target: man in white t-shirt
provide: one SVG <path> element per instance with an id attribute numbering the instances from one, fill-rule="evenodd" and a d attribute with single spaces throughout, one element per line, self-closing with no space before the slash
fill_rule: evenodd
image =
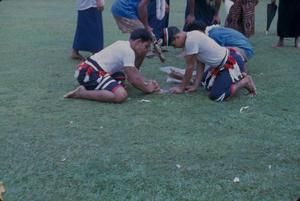
<path id="1" fill-rule="evenodd" d="M 182 82 L 179 86 L 174 87 L 169 90 L 173 93 L 193 92 L 197 90 L 201 82 L 209 92 L 209 96 L 212 100 L 221 101 L 233 96 L 239 89 L 246 88 L 251 95 L 256 95 L 256 90 L 252 78 L 245 73 L 243 58 L 235 50 L 220 46 L 212 39 L 203 33 L 198 31 L 185 32 L 181 31 L 176 27 L 170 27 L 164 30 L 164 43 L 167 45 L 171 45 L 177 48 L 184 48 L 186 65 L 185 73 L 183 77 Z M 196 68 L 196 74 L 195 79 L 192 85 L 190 83 L 194 68 Z"/>
<path id="2" fill-rule="evenodd" d="M 64 97 L 69 98 L 88 99 L 103 102 L 111 102 L 120 103 L 125 101 L 128 95 L 126 90 L 122 84 L 119 81 L 127 79 L 134 87 L 146 93 L 153 93 L 160 90 L 159 84 L 154 80 L 148 80 L 138 71 L 152 43 L 152 35 L 145 29 L 137 29 L 131 33 L 129 41 L 117 41 L 111 45 L 105 48 L 101 51 L 93 55 L 79 65 L 75 75 L 80 86 L 74 90 L 67 93 Z"/>

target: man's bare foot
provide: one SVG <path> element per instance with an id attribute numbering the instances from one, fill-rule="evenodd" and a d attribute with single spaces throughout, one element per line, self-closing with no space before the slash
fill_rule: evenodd
<path id="1" fill-rule="evenodd" d="M 247 84 L 246 84 L 245 88 L 248 90 L 249 94 L 249 95 L 254 96 L 256 95 L 256 87 L 253 80 L 251 76 L 247 75 L 244 77 L 244 78 Z"/>
<path id="2" fill-rule="evenodd" d="M 280 38 L 277 43 L 278 44 L 273 45 L 274 48 L 281 47 L 285 46 L 284 45 L 283 39 L 281 38 Z"/>
<path id="3" fill-rule="evenodd" d="M 84 61 L 85 59 L 79 52 L 73 49 L 72 48 L 71 56 L 70 57 L 75 60 L 79 60 Z"/>
<path id="4" fill-rule="evenodd" d="M 83 88 L 85 87 L 81 85 L 79 86 L 75 89 L 69 92 L 64 95 L 64 98 L 79 98 L 80 96 L 80 92 L 87 89 Z"/>

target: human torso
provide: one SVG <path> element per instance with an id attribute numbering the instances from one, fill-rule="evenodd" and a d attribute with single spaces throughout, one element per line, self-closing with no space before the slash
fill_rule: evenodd
<path id="1" fill-rule="evenodd" d="M 112 6 L 111 10 L 114 16 L 125 17 L 125 18 L 134 19 L 138 19 L 138 5 L 141 0 L 115 0 Z"/>
<path id="2" fill-rule="evenodd" d="M 116 42 L 105 48 L 101 51 L 95 54 L 90 57 L 92 60 L 96 61 L 101 68 L 108 73 L 112 74 L 116 72 L 123 72 L 123 70 L 124 66 L 129 67 L 134 67 L 135 65 L 135 54 L 133 50 L 130 46 L 130 45 L 129 41 L 116 41 Z"/>
<path id="3" fill-rule="evenodd" d="M 240 48 L 244 50 L 248 58 L 248 59 L 252 57 L 254 53 L 253 52 L 253 48 L 248 39 L 241 33 L 235 30 L 230 28 L 220 27 L 215 27 L 208 31 L 208 36 L 213 39 L 220 45 L 226 47 L 236 47 Z"/>
<path id="4" fill-rule="evenodd" d="M 186 55 L 194 55 L 194 53 L 197 57 L 197 60 L 203 63 L 212 67 L 216 67 L 222 64 L 228 52 L 227 48 L 223 47 L 219 45 L 212 39 L 203 33 L 199 31 L 190 31 L 192 32 L 187 32 L 187 36 L 185 44 L 185 51 Z"/>

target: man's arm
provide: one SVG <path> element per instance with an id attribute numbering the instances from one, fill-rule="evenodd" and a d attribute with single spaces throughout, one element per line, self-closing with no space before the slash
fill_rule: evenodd
<path id="1" fill-rule="evenodd" d="M 130 83 L 136 88 L 144 92 L 145 93 L 151 93 L 156 92 L 160 90 L 160 88 L 158 84 L 155 80 L 146 80 L 142 74 L 140 73 L 136 67 L 124 67 L 124 71 L 127 77 L 128 82 Z"/>
<path id="2" fill-rule="evenodd" d="M 197 62 L 196 73 L 194 81 L 192 86 L 190 88 L 189 86 L 188 92 L 193 92 L 197 90 L 198 89 L 203 76 L 204 70 L 205 65 L 203 63 L 199 62 Z"/>
<path id="3" fill-rule="evenodd" d="M 173 93 L 182 93 L 187 89 L 190 84 L 190 83 L 192 76 L 195 64 L 196 64 L 197 60 L 197 58 L 195 54 L 193 55 L 189 55 L 185 56 L 186 63 L 186 67 L 184 76 L 183 77 L 182 82 L 179 86 L 171 88 L 170 91 Z"/>
<path id="4" fill-rule="evenodd" d="M 136 56 L 135 61 L 135 67 L 138 69 L 140 69 L 140 67 L 142 64 L 146 56 L 147 55 L 144 55 L 140 56 Z"/>
<path id="5" fill-rule="evenodd" d="M 189 12 L 186 18 L 186 24 L 191 24 L 195 19 L 195 15 L 194 11 L 195 5 L 195 0 L 187 0 L 187 7 Z"/>
<path id="6" fill-rule="evenodd" d="M 149 0 L 141 0 L 139 4 L 138 5 L 138 15 L 140 16 L 138 16 L 140 20 L 148 31 L 152 31 L 152 28 L 149 26 L 148 21 L 148 7 L 147 9 L 149 2 Z"/>

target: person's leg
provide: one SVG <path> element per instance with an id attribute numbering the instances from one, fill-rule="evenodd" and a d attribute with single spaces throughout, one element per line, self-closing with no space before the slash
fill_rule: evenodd
<path id="1" fill-rule="evenodd" d="M 299 37 L 295 37 L 295 46 L 296 48 L 300 48 L 300 41 Z"/>
<path id="2" fill-rule="evenodd" d="M 84 61 L 86 59 L 78 52 L 80 51 L 76 50 L 73 48 L 71 51 L 71 56 L 70 54 L 71 59 Z"/>
<path id="3" fill-rule="evenodd" d="M 84 99 L 85 99 L 102 102 L 107 102 L 120 103 L 124 102 L 127 98 L 127 92 L 124 88 L 120 86 L 118 87 L 113 91 L 112 92 L 107 90 L 86 90 L 84 86 L 80 85 L 82 86 L 77 87 L 75 90 L 71 91 L 64 95 L 64 98 Z"/>
<path id="4" fill-rule="evenodd" d="M 227 16 L 225 23 L 225 27 L 228 27 L 236 30 L 244 34 L 242 17 L 242 7 L 241 0 L 237 0 L 232 6 L 230 10 L 228 15 Z"/>
<path id="5" fill-rule="evenodd" d="M 284 37 L 279 36 L 279 38 L 277 44 L 276 44 L 272 47 L 283 47 L 284 45 Z"/>
<path id="6" fill-rule="evenodd" d="M 246 74 L 244 74 L 244 76 L 241 80 L 236 83 L 231 85 L 231 96 L 233 96 L 237 93 L 236 92 L 243 88 L 248 89 L 246 90 L 250 93 L 248 94 L 254 96 L 256 95 L 256 88 L 251 76 L 250 76 Z"/>
<path id="7" fill-rule="evenodd" d="M 140 20 L 130 19 L 124 17 L 114 16 L 114 18 L 117 24 L 119 29 L 124 33 L 130 33 L 135 30 L 141 28 L 145 28 L 141 21 Z"/>

